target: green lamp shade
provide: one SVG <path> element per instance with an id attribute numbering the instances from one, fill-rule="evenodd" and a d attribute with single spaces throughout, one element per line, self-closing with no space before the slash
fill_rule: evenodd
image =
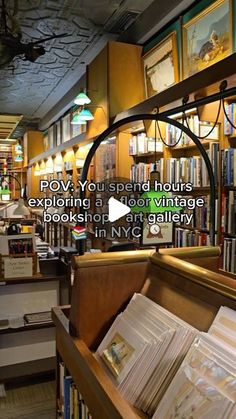
<path id="1" fill-rule="evenodd" d="M 72 119 L 71 124 L 76 125 L 86 125 L 86 120 L 83 120 L 79 118 L 79 114 L 78 113 L 74 114 L 74 115 Z"/>
<path id="2" fill-rule="evenodd" d="M 22 155 L 16 155 L 14 159 L 16 163 L 17 162 L 22 162 L 23 160 L 23 159 Z"/>
<path id="3" fill-rule="evenodd" d="M 76 97 L 74 100 L 74 103 L 80 106 L 86 105 L 90 103 L 91 101 L 91 100 L 84 92 L 80 92 Z"/>
<path id="4" fill-rule="evenodd" d="M 11 194 L 11 191 L 8 189 L 0 189 L 0 195 L 7 195 Z"/>
<path id="5" fill-rule="evenodd" d="M 152 190 L 148 192 L 144 192 L 140 197 L 144 199 L 148 198 L 150 199 L 149 204 L 148 206 L 139 206 L 137 205 L 132 208 L 131 207 L 131 212 L 138 213 L 140 212 L 145 213 L 162 213 L 168 211 L 174 212 L 179 211 L 183 208 L 180 207 L 166 206 L 161 205 L 159 206 L 156 205 L 155 200 L 159 200 L 163 197 L 169 198 L 172 196 L 167 192 L 163 192 Z"/>
<path id="6" fill-rule="evenodd" d="M 94 117 L 91 112 L 87 109 L 82 109 L 82 110 L 78 115 L 79 119 L 85 121 L 93 120 L 94 118 Z"/>

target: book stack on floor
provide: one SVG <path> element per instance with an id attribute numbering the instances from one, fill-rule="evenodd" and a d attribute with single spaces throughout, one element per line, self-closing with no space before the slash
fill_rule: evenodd
<path id="1" fill-rule="evenodd" d="M 187 418 L 196 418 L 207 419 L 211 417 L 215 419 L 234 419 L 236 416 L 236 358 L 235 350 L 236 342 L 236 312 L 226 307 L 221 307 L 208 333 L 201 333 L 192 346 L 164 396 L 161 401 L 152 419 L 172 418 L 176 417 Z"/>
<path id="2" fill-rule="evenodd" d="M 118 316 L 107 334 L 98 348 L 96 354 L 97 359 L 102 362 L 107 367 L 107 371 L 110 377 L 119 390 L 123 397 L 135 406 L 151 416 L 153 414 L 159 402 L 177 370 L 183 358 L 186 354 L 197 332 L 193 327 L 186 323 L 144 296 L 139 294 L 135 294 L 124 312 Z"/>
<path id="3" fill-rule="evenodd" d="M 59 363 L 60 379 L 60 398 L 58 402 L 57 418 L 64 419 L 92 419 L 92 417 L 88 410 L 88 409 L 77 387 L 73 381 L 72 377 L 67 373 L 65 366 L 63 362 Z"/>

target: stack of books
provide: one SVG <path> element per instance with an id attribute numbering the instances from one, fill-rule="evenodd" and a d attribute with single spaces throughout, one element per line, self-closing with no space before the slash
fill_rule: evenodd
<path id="1" fill-rule="evenodd" d="M 124 398 L 147 414 L 152 415 L 176 372 L 183 358 L 186 354 L 198 331 L 191 326 L 149 299 L 140 294 L 135 294 L 131 300 L 125 311 L 118 316 L 98 348 L 96 354 L 97 359 L 102 363 L 107 370 L 108 374 Z"/>
<path id="2" fill-rule="evenodd" d="M 46 312 L 29 313 L 24 315 L 24 319 L 25 325 L 29 325 L 44 324 L 51 322 L 52 322 L 51 313 L 51 311 L 44 311 Z"/>

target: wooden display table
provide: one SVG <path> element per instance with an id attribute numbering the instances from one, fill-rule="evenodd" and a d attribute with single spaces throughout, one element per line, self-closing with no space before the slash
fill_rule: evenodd
<path id="1" fill-rule="evenodd" d="M 220 306 L 224 305 L 236 309 L 236 284 L 233 279 L 198 265 L 215 265 L 220 257 L 220 247 L 192 248 L 163 250 L 158 254 L 148 251 L 119 252 L 111 254 L 87 255 L 74 258 L 74 265 L 76 273 L 72 294 L 72 306 L 53 308 L 53 318 L 56 328 L 56 340 L 58 354 L 63 360 L 86 403 L 93 419 L 134 419 L 148 417 L 128 404 L 121 396 L 93 355 L 93 351 L 106 333 L 115 317 L 127 304 L 134 291 L 142 293 L 192 325 L 202 331 L 207 331 L 213 320 Z M 70 336 L 69 329 L 79 337 Z M 111 294 L 112 286 L 117 295 Z M 136 271 L 136 281 L 132 272 Z"/>

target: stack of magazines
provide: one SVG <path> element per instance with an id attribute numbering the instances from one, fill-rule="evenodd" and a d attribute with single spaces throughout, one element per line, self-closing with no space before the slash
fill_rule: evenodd
<path id="1" fill-rule="evenodd" d="M 141 294 L 135 294 L 131 300 L 125 311 L 118 316 L 98 348 L 96 355 L 99 360 L 101 360 L 106 367 L 109 375 L 122 394 L 124 398 L 134 405 L 150 415 L 154 413 L 158 404 L 178 369 L 188 350 L 197 334 L 197 330 L 191 326 Z"/>

